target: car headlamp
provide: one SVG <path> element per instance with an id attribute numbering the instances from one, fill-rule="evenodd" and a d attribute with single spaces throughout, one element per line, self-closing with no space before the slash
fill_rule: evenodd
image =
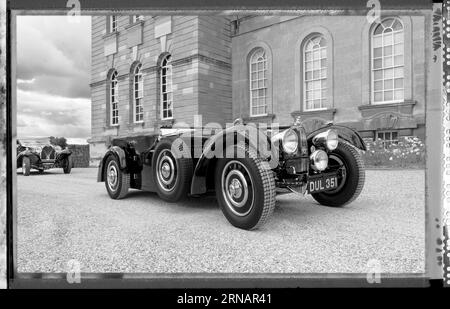
<path id="1" fill-rule="evenodd" d="M 317 150 L 313 152 L 310 157 L 312 168 L 318 171 L 322 171 L 326 169 L 328 165 L 328 156 L 326 152 L 322 150 Z"/>
<path id="2" fill-rule="evenodd" d="M 298 147 L 298 137 L 297 133 L 293 130 L 292 129 L 288 129 L 284 134 L 283 136 L 282 143 L 283 150 L 288 154 L 292 154 L 296 152 Z"/>
<path id="3" fill-rule="evenodd" d="M 313 139 L 314 146 L 315 145 L 324 145 L 328 148 L 327 149 L 331 151 L 335 150 L 338 146 L 338 136 L 335 130 L 330 130 L 323 132 L 322 132 L 316 135 Z"/>

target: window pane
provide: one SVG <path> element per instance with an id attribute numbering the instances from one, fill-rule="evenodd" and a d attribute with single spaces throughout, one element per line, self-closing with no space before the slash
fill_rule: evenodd
<path id="1" fill-rule="evenodd" d="M 326 58 L 327 57 L 326 48 L 322 48 L 324 49 L 321 49 L 321 58 Z"/>
<path id="2" fill-rule="evenodd" d="M 374 48 L 377 48 L 382 46 L 382 37 L 380 36 L 376 36 L 373 38 L 373 42 Z"/>
<path id="3" fill-rule="evenodd" d="M 403 42 L 403 32 L 398 32 L 394 33 L 394 43 L 399 43 Z"/>
<path id="4" fill-rule="evenodd" d="M 389 34 L 385 34 L 383 38 L 385 40 L 383 41 L 384 45 L 389 45 L 393 44 L 393 37 L 392 33 L 387 33 Z"/>
<path id="5" fill-rule="evenodd" d="M 386 46 L 382 49 L 384 49 L 384 56 L 388 56 L 392 54 L 392 46 Z"/>
<path id="6" fill-rule="evenodd" d="M 397 66 L 403 65 L 403 56 L 401 55 L 397 56 L 395 56 L 394 59 L 394 65 Z"/>
<path id="7" fill-rule="evenodd" d="M 374 80 L 378 80 L 383 78 L 383 71 L 381 70 L 376 70 L 378 71 L 374 71 Z"/>
<path id="8" fill-rule="evenodd" d="M 374 95 L 374 99 L 377 103 L 378 102 L 383 100 L 383 93 L 381 92 L 375 92 Z"/>
<path id="9" fill-rule="evenodd" d="M 394 47 L 394 54 L 396 55 L 403 54 L 403 44 L 401 43 L 399 44 L 395 44 Z"/>
<path id="10" fill-rule="evenodd" d="M 384 62 L 383 66 L 384 68 L 388 67 L 392 67 L 393 65 L 393 58 L 390 56 L 386 57 L 384 57 Z"/>
<path id="11" fill-rule="evenodd" d="M 394 84 L 394 88 L 403 88 L 403 78 L 397 78 L 396 80 L 395 78 Z"/>
<path id="12" fill-rule="evenodd" d="M 392 26 L 392 27 L 395 31 L 403 29 L 403 27 L 401 23 L 397 20 L 395 20 Z"/>
<path id="13" fill-rule="evenodd" d="M 382 68 L 382 59 L 374 59 L 373 63 L 374 69 L 377 69 Z"/>
<path id="14" fill-rule="evenodd" d="M 315 69 L 316 70 L 320 68 L 320 61 L 314 61 L 313 64 L 313 69 Z"/>
<path id="15" fill-rule="evenodd" d="M 393 78 L 394 69 L 386 69 L 384 72 L 384 77 L 385 79 L 389 79 Z"/>
<path id="16" fill-rule="evenodd" d="M 321 67 L 326 67 L 327 65 L 327 60 L 326 59 L 322 59 L 320 65 L 321 63 Z"/>
<path id="17" fill-rule="evenodd" d="M 319 60 L 320 58 L 320 51 L 316 50 L 314 50 L 313 55 L 313 60 Z"/>
<path id="18" fill-rule="evenodd" d="M 308 61 L 312 60 L 312 53 L 310 52 L 306 52 L 305 55 L 305 60 Z"/>
<path id="19" fill-rule="evenodd" d="M 374 51 L 374 57 L 377 58 L 381 57 L 382 55 L 382 49 L 380 46 L 379 48 L 375 48 Z"/>
<path id="20" fill-rule="evenodd" d="M 384 99 L 385 101 L 389 101 L 393 100 L 393 91 L 385 91 L 384 94 Z"/>
<path id="21" fill-rule="evenodd" d="M 385 90 L 389 90 L 393 89 L 393 80 L 391 79 L 387 80 L 385 80 L 384 83 L 384 88 Z"/>
<path id="22" fill-rule="evenodd" d="M 382 85 L 383 87 L 383 82 L 381 81 L 376 81 L 374 84 L 374 90 L 377 91 L 381 90 L 383 89 Z"/>

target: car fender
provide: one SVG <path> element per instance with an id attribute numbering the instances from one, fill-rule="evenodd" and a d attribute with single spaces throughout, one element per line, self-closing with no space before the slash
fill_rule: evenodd
<path id="1" fill-rule="evenodd" d="M 72 152 L 68 149 L 67 148 L 63 150 L 62 151 L 57 153 L 56 160 L 57 162 L 61 162 L 59 161 L 63 160 L 72 154 Z"/>
<path id="2" fill-rule="evenodd" d="M 29 157 L 31 162 L 31 163 L 38 162 L 40 159 L 38 155 L 32 152 L 28 149 L 26 149 L 18 154 L 17 157 L 17 167 L 19 167 L 22 165 L 22 161 L 23 157 Z"/>
<path id="3" fill-rule="evenodd" d="M 103 178 L 106 160 L 110 155 L 114 155 L 118 160 L 119 164 L 119 168 L 123 170 L 127 168 L 126 157 L 125 151 L 120 147 L 118 146 L 111 146 L 107 151 L 100 162 L 98 170 L 98 174 L 97 179 L 98 182 L 103 182 L 104 180 L 104 176 Z"/>
<path id="4" fill-rule="evenodd" d="M 318 129 L 308 134 L 307 138 L 308 142 L 308 145 L 312 145 L 312 141 L 313 137 L 319 133 L 324 132 L 330 129 L 334 129 L 337 133 L 339 138 L 345 141 L 359 149 L 366 151 L 366 146 L 364 141 L 361 137 L 358 132 L 350 128 L 345 126 L 331 124 L 324 127 Z"/>
<path id="5" fill-rule="evenodd" d="M 265 143 L 269 143 L 265 134 L 261 134 L 258 132 L 262 132 L 255 127 L 243 125 L 236 125 L 221 131 L 209 139 L 205 144 L 201 155 L 194 169 L 192 182 L 191 183 L 191 194 L 196 195 L 205 193 L 207 189 L 206 186 L 206 178 L 209 165 L 216 157 L 214 155 L 216 151 L 211 148 L 216 145 L 220 144 L 223 156 L 218 157 L 225 157 L 225 153 L 226 147 L 234 144 L 234 140 L 236 137 L 238 144 L 242 142 L 256 150 L 259 156 L 263 158 L 267 158 L 271 156 L 272 146 L 268 149 Z M 246 132 L 251 132 L 255 134 L 246 134 Z"/>

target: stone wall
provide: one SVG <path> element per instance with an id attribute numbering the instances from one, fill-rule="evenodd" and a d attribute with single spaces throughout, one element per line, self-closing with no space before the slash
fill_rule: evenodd
<path id="1" fill-rule="evenodd" d="M 89 167 L 90 162 L 89 145 L 68 145 L 68 149 L 72 152 L 73 166 L 75 168 L 84 168 Z"/>

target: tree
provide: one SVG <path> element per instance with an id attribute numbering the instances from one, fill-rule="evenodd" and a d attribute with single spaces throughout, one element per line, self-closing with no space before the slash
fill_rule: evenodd
<path id="1" fill-rule="evenodd" d="M 55 146 L 59 146 L 64 149 L 65 148 L 68 146 L 67 143 L 67 141 L 65 137 L 55 137 L 51 136 L 50 138 L 49 136 L 50 144 L 51 144 Z"/>

